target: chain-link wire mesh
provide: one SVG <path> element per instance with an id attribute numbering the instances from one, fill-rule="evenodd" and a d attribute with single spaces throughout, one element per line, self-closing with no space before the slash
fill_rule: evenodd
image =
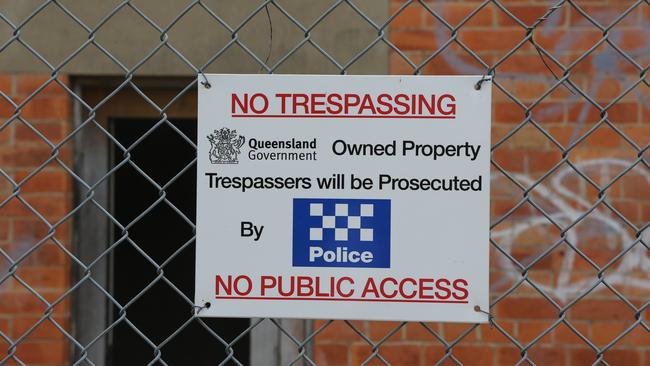
<path id="1" fill-rule="evenodd" d="M 105 364 L 91 357 L 91 349 L 111 338 L 118 327 L 124 327 L 149 349 L 149 364 L 170 364 L 166 347 L 182 338 L 187 327 L 199 326 L 211 346 L 201 351 L 219 355 L 219 364 L 244 364 L 247 358 L 234 349 L 263 324 L 272 325 L 296 351 L 287 364 L 464 364 L 468 349 L 485 364 L 564 364 L 571 355 L 549 360 L 533 352 L 552 336 L 557 348 L 570 336 L 588 355 L 589 364 L 646 363 L 650 360 L 649 327 L 646 320 L 650 268 L 648 234 L 650 178 L 647 131 L 620 126 L 618 107 L 636 97 L 636 124 L 647 123 L 649 46 L 630 48 L 627 39 L 648 39 L 650 1 L 604 3 L 617 9 L 615 16 L 603 20 L 595 9 L 578 1 L 535 2 L 540 14 L 517 13 L 508 1 L 465 2 L 462 16 L 448 10 L 459 2 L 425 1 L 391 2 L 388 16 L 382 19 L 368 15 L 368 3 L 344 0 L 327 3 L 313 20 L 291 12 L 284 0 L 261 1 L 249 9 L 241 5 L 192 0 L 163 20 L 153 18 L 135 1 L 119 1 L 94 21 L 83 18 L 64 1 L 44 0 L 23 17 L 14 20 L 0 7 L 0 17 L 8 35 L 0 47 L 0 59 L 14 47 L 49 75 L 21 97 L 15 97 L 16 84 L 2 90 L 0 96 L 9 111 L 0 128 L 11 142 L 12 158 L 0 158 L 3 187 L 1 201 L 0 270 L 1 321 L 10 321 L 25 311 L 39 314 L 22 327 L 0 328 L 1 363 L 36 363 Z M 308 48 L 327 64 L 314 72 L 333 73 L 364 72 L 354 67 L 379 48 L 390 59 L 390 72 L 447 73 L 442 61 L 456 67 L 452 72 L 493 75 L 495 99 L 492 158 L 494 188 L 491 230 L 491 326 L 467 325 L 450 332 L 445 324 L 391 323 L 381 327 L 367 322 L 313 321 L 300 335 L 275 319 L 257 319 L 231 337 L 196 315 L 190 289 L 182 288 L 165 274 L 179 256 L 194 250 L 194 221 L 171 192 L 176 183 L 195 170 L 196 141 L 168 115 L 200 86 L 201 72 L 220 71 L 219 60 L 230 52 L 253 73 L 292 72 L 285 66 Z M 163 337 L 154 337 L 129 318 L 135 305 L 157 285 L 168 288 L 167 296 L 182 301 L 187 310 Z M 102 266 L 121 247 L 129 247 L 155 273 L 146 286 L 125 297 L 116 296 L 108 281 L 97 279 Z M 123 170 L 127 168 L 158 194 L 145 208 L 125 219 L 97 195 Z M 174 246 L 164 258 L 153 258 L 132 232 L 161 207 L 174 212 L 184 229 L 162 228 L 158 230 L 189 230 L 192 234 Z M 97 118 L 102 108 L 126 92 L 157 117 L 155 122 L 126 142 Z M 54 57 L 35 48 L 23 34 L 49 10 L 74 25 L 81 43 L 66 50 L 66 57 Z M 113 44 L 103 44 L 100 32 L 125 12 L 159 39 L 134 62 L 125 62 Z M 201 64 L 186 56 L 188 44 L 177 44 L 171 35 L 191 12 L 199 12 L 229 38 L 204 50 L 209 55 Z M 91 287 L 107 304 L 111 314 L 99 333 L 81 341 L 72 326 L 77 309 L 68 305 L 83 287 Z M 91 99 L 68 80 L 68 68 L 91 52 L 109 65 L 110 91 Z M 147 66 L 163 58 L 179 64 L 189 73 L 199 76 L 172 91 L 168 99 L 154 97 L 140 77 Z M 82 214 L 90 208 L 109 225 L 112 239 L 92 258 L 82 258 L 72 243 L 71 224 L 90 219 Z M 91 129 L 103 137 L 114 152 L 109 168 L 91 179 L 81 173 L 71 153 L 84 155 L 83 132 Z M 336 40 L 360 46 L 349 56 L 322 45 L 319 26 L 335 20 L 343 10 L 374 35 L 361 41 L 353 31 Z M 194 155 L 170 176 L 158 177 L 132 157 L 142 148 L 190 149 Z M 76 110 L 62 112 L 70 127 L 53 138 L 47 124 L 35 123 L 39 116 L 34 105 L 53 88 L 73 102 Z M 65 267 L 80 275 L 64 280 L 60 290 L 42 290 L 43 279 L 34 274 L 33 259 L 50 255 L 61 257 Z M 51 353 L 42 361 L 29 361 L 35 347 L 20 351 L 34 337 L 55 337 L 70 350 L 62 355 Z M 559 52 L 551 44 L 553 28 L 568 14 L 573 14 L 566 31 L 589 29 L 561 47 L 572 54 Z M 37 153 L 19 148 L 18 133 L 28 134 L 47 151 L 34 165 L 18 170 L 20 159 Z M 480 23 L 487 8 L 492 26 L 509 30 L 491 41 L 464 30 L 474 22 Z M 256 34 L 263 47 L 254 51 L 240 35 L 250 23 L 268 21 L 268 34 Z M 280 21 L 295 29 L 295 45 L 279 51 L 272 47 Z M 18 245 L 16 216 L 28 217 L 42 226 Z M 578 111 L 561 109 L 570 126 L 546 123 L 556 117 L 551 100 L 571 101 Z M 38 196 L 44 173 L 47 181 L 62 179 L 63 197 Z M 162 128 L 178 137 L 177 148 L 147 145 Z M 612 337 L 603 342 L 594 321 L 611 309 Z M 409 348 L 434 346 L 431 357 L 409 359 Z M 226 7 L 241 6 L 246 15 L 237 20 L 227 19 L 220 12 Z M 631 347 L 641 349 L 641 356 L 621 361 L 613 352 Z M 505 360 L 481 351 L 506 347 L 515 355 Z M 581 150 L 585 145 L 605 146 L 616 139 L 615 149 L 594 153 Z M 545 146 L 545 158 L 526 154 L 538 144 Z M 607 72 L 619 78 L 621 87 L 612 87 L 602 75 Z M 138 268 L 114 266 L 111 270 L 128 276 Z M 544 66 L 526 76 L 526 65 L 541 62 Z M 519 321 L 542 311 L 541 322 Z M 55 105 L 47 104 L 43 116 L 59 113 Z M 520 244 L 535 235 L 545 238 L 530 245 Z M 506 123 L 498 124 L 501 111 L 507 111 Z M 489 43 L 497 52 L 486 53 L 482 46 Z M 38 334 L 46 323 L 51 335 Z M 513 72 L 513 59 L 524 72 Z M 348 343 L 358 344 L 357 352 L 346 347 Z M 639 17 L 636 28 L 627 21 Z M 613 58 L 617 67 L 601 61 Z M 74 200 L 66 183 L 76 191 Z M 586 38 L 594 41 L 581 48 Z M 551 271 L 552 280 L 542 276 Z"/>

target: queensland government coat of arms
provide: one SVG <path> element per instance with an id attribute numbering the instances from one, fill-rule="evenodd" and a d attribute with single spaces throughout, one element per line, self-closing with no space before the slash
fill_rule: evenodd
<path id="1" fill-rule="evenodd" d="M 209 153 L 209 157 L 212 164 L 238 164 L 238 156 L 241 152 L 241 148 L 245 142 L 245 137 L 238 135 L 236 130 L 232 130 L 225 127 L 218 130 L 214 130 L 214 133 L 207 136 L 207 139 L 211 142 L 211 147 Z"/>

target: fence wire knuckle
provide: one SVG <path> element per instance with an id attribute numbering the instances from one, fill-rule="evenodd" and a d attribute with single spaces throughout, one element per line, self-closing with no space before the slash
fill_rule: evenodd
<path id="1" fill-rule="evenodd" d="M 16 205 L 45 230 L 18 252 L 0 241 L 0 296 L 5 297 L 4 288 L 20 289 L 20 294 L 33 298 L 38 314 L 19 334 L 0 328 L 0 364 L 31 364 L 19 349 L 43 327 L 50 326 L 70 346 L 69 365 L 104 365 L 105 360 L 92 360 L 92 349 L 110 339 L 118 326 L 128 328 L 147 348 L 150 365 L 168 365 L 166 348 L 191 327 L 199 328 L 215 347 L 203 351 L 220 355 L 219 365 L 243 365 L 246 358 L 235 349 L 262 326 L 273 326 L 284 347 L 290 346 L 293 352 L 284 362 L 288 365 L 319 365 L 318 343 L 339 326 L 356 339 L 353 346 L 361 349 L 355 363 L 391 365 L 390 347 L 397 347 L 414 328 L 428 337 L 427 343 L 441 349 L 433 364 L 463 364 L 463 347 L 478 347 L 473 339 L 492 331 L 517 353 L 515 364 L 535 365 L 545 339 L 563 330 L 576 337 L 590 354 L 592 364 L 613 364 L 609 357 L 634 332 L 650 335 L 647 313 L 650 301 L 631 296 L 624 286 L 642 283 L 647 294 L 650 284 L 650 221 L 640 222 L 614 200 L 626 179 L 645 179 L 645 200 L 650 199 L 650 145 L 617 121 L 618 108 L 631 98 L 643 99 L 650 117 L 650 30 L 641 35 L 645 48 L 631 50 L 624 44 L 621 30 L 633 16 L 650 21 L 650 0 L 617 3 L 615 15 L 606 20 L 591 8 L 573 0 L 549 1 L 535 17 L 525 17 L 503 0 L 472 1 L 465 14 L 452 20 L 443 8 L 450 2 L 416 0 L 388 1 L 392 5 L 385 18 L 378 19 L 358 0 L 334 0 L 312 19 L 304 20 L 287 1 L 257 0 L 241 19 L 233 20 L 208 0 L 189 0 L 165 21 L 157 18 L 139 1 L 124 0 L 110 6 L 93 24 L 66 1 L 44 0 L 16 20 L 9 9 L 0 8 L 0 26 L 7 29 L 0 44 L 0 58 L 16 47 L 41 68 L 44 79 L 19 98 L 9 90 L 0 90 L 0 102 L 10 111 L 0 124 L 0 154 L 3 135 L 20 128 L 34 136 L 32 142 L 48 152 L 22 175 L 9 163 L 0 166 L 0 220 Z M 174 109 L 198 89 L 213 87 L 205 73 L 220 71 L 219 61 L 235 52 L 251 73 L 285 72 L 301 52 L 312 52 L 322 60 L 328 73 L 347 74 L 379 48 L 415 75 L 427 73 L 447 56 L 465 74 L 482 75 L 475 84 L 476 90 L 491 82 L 502 103 L 518 112 L 518 117 L 501 134 L 494 134 L 491 149 L 492 185 L 509 188 L 510 205 L 491 216 L 489 250 L 499 263 L 491 271 L 492 278 L 490 309 L 474 308 L 488 318 L 488 325 L 468 324 L 460 332 L 450 332 L 443 324 L 400 322 L 385 328 L 381 335 L 372 333 L 370 323 L 341 320 L 312 321 L 299 333 L 278 319 L 258 318 L 232 338 L 202 319 L 201 312 L 215 303 L 194 304 L 191 293 L 170 275 L 176 260 L 195 249 L 196 223 L 173 194 L 174 186 L 197 167 L 196 154 L 171 176 L 157 177 L 133 156 L 159 133 L 167 130 L 180 140 L 175 148 L 198 149 L 194 138 L 175 125 Z M 183 319 L 161 338 L 153 335 L 133 318 L 134 307 L 156 287 L 163 287 L 187 308 Z M 133 229 L 162 208 L 171 212 L 192 235 L 177 243 L 164 259 L 148 253 Z M 127 93 L 156 115 L 151 126 L 130 142 L 120 140 L 102 120 L 102 109 Z M 98 334 L 82 341 L 71 328 L 71 318 L 59 314 L 84 286 L 101 295 L 112 315 Z M 120 170 L 129 169 L 157 195 L 129 219 L 120 218 L 102 195 Z M 117 296 L 100 274 L 118 250 L 128 249 L 138 256 L 150 277 L 147 284 L 125 299 Z M 118 17 L 127 14 L 157 39 L 133 62 L 128 62 L 100 37 Z M 66 288 L 54 293 L 41 291 L 22 271 L 45 248 L 56 251 L 75 274 Z M 50 11 L 70 24 L 83 39 L 57 58 L 40 51 L 28 33 Z M 606 342 L 597 341 L 574 314 L 585 301 L 603 296 L 619 305 L 621 329 Z M 79 113 L 59 137 L 51 137 L 43 125 L 30 116 L 30 109 L 50 89 L 59 89 Z M 88 52 L 94 52 L 115 72 L 103 95 L 91 99 L 67 79 L 67 70 Z M 55 169 L 64 173 L 75 191 L 63 213 L 55 218 L 43 211 L 33 198 L 31 185 L 38 185 L 38 176 Z M 493 23 L 506 22 L 521 34 L 496 55 L 485 55 L 465 36 L 468 28 L 487 11 L 493 12 Z M 516 331 L 502 309 L 522 292 L 525 298 L 541 300 L 549 313 L 547 324 L 526 340 Z M 225 33 L 225 41 L 210 46 L 201 62 L 190 56 L 175 34 L 194 12 L 206 17 L 209 29 Z M 326 23 L 333 21 L 344 11 L 370 34 L 351 54 L 341 55 L 320 39 Z M 511 167 L 501 153 L 522 140 L 541 139 L 555 155 L 539 174 L 531 175 Z M 105 246 L 91 257 L 83 257 L 66 233 L 91 211 L 113 230 Z M 169 58 L 194 77 L 181 82 L 166 101 L 152 95 L 143 70 L 161 57 Z M 548 40 L 550 31 L 569 13 L 578 26 L 598 32 L 598 39 L 567 57 Z M 79 173 L 77 164 L 85 132 L 92 130 L 114 150 L 109 167 L 89 178 Z M 427 37 L 435 46 L 414 51 L 402 47 L 392 27 L 416 8 L 430 23 Z M 555 274 L 566 288 L 544 282 L 536 271 L 558 255 L 582 266 L 579 285 L 570 282 L 574 272 Z M 581 159 L 581 150 L 603 130 L 609 131 L 626 157 Z M 611 255 L 604 260 L 593 255 L 579 232 L 591 224 L 609 230 Z M 569 106 L 580 110 L 570 137 L 558 137 L 547 121 L 557 98 L 568 107 L 557 112 L 569 115 Z M 543 227 L 551 237 L 530 256 L 520 255 L 513 249 L 522 231 Z M 521 54 L 532 55 L 543 65 L 543 71 L 528 76 L 509 71 L 508 64 Z M 544 89 L 532 98 L 520 95 L 512 83 L 519 80 L 543 83 Z M 267 33 L 257 35 L 264 47 L 253 46 L 245 35 L 253 24 L 262 20 Z M 604 72 L 624 85 L 604 98 L 598 94 L 605 81 Z M 645 278 L 623 278 L 620 268 L 633 262 Z M 576 76 L 587 62 L 594 66 L 588 83 Z M 289 44 L 282 43 L 283 25 L 299 36 Z M 581 194 L 561 184 L 568 177 L 577 181 Z M 562 32 L 565 51 L 575 42 Z M 645 343 L 645 363 L 650 362 L 650 346 Z M 588 126 L 585 122 L 589 113 L 596 115 Z M 130 271 L 134 268 L 117 268 L 113 271 Z"/>

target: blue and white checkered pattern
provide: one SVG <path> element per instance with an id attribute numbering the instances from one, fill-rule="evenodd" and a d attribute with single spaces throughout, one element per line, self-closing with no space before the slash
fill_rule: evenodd
<path id="1" fill-rule="evenodd" d="M 360 205 L 360 211 L 358 215 L 350 215 L 349 205 L 346 203 L 341 203 L 335 204 L 334 215 L 324 215 L 323 203 L 311 203 L 309 207 L 310 217 L 322 217 L 322 222 L 320 226 L 310 228 L 309 237 L 311 241 L 323 241 L 325 231 L 333 231 L 335 241 L 348 241 L 350 231 L 357 233 L 361 241 L 368 242 L 373 242 L 373 227 L 362 227 L 362 217 L 373 217 L 374 209 L 374 205 L 370 203 Z M 339 227 L 337 223 L 341 224 Z"/>
<path id="2" fill-rule="evenodd" d="M 293 210 L 293 266 L 334 267 L 357 267 L 390 268 L 390 200 L 380 199 L 294 199 Z M 372 252 L 372 262 L 354 262 L 331 260 L 331 256 L 323 256 L 323 259 L 310 258 L 308 253 L 316 247 L 324 252 L 352 252 Z"/>

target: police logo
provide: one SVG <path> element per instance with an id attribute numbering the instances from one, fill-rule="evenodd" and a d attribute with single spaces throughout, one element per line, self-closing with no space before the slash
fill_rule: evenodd
<path id="1" fill-rule="evenodd" d="M 245 137 L 238 135 L 236 130 L 231 130 L 225 127 L 218 130 L 214 130 L 214 133 L 207 136 L 207 139 L 211 142 L 211 147 L 209 153 L 209 157 L 212 164 L 238 164 L 238 156 L 241 152 L 241 148 L 245 142 Z"/>
<path id="2" fill-rule="evenodd" d="M 293 199 L 293 265 L 301 267 L 351 267 L 390 268 L 390 200 L 382 199 Z"/>

